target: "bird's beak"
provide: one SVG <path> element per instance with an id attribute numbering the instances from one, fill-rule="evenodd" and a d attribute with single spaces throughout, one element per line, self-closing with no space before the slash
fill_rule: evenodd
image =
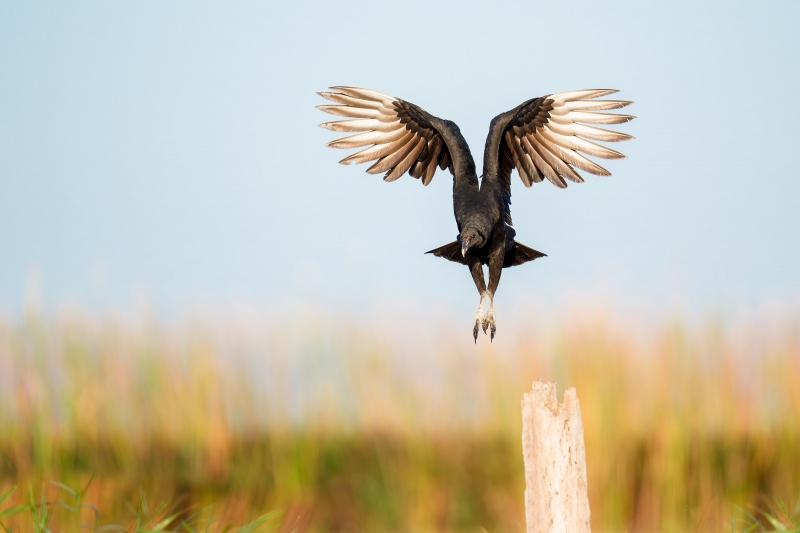
<path id="1" fill-rule="evenodd" d="M 461 249 L 462 253 L 462 257 L 465 257 L 466 253 L 469 248 L 469 244 L 467 240 L 462 240 L 462 247 Z"/>

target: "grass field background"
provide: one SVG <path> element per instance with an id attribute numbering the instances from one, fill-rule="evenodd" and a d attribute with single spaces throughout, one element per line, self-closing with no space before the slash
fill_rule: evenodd
<path id="1" fill-rule="evenodd" d="M 666 319 L 654 324 L 610 320 L 602 310 L 567 313 L 543 326 L 534 316 L 518 316 L 516 326 L 506 325 L 492 346 L 484 336 L 473 347 L 468 330 L 443 317 L 421 336 L 322 313 L 263 314 L 237 313 L 167 323 L 146 317 L 99 317 L 76 310 L 0 321 L 0 493 L 21 486 L 0 508 L 14 507 L 45 490 L 47 500 L 72 498 L 48 479 L 79 488 L 95 475 L 83 499 L 100 509 L 99 522 L 87 507 L 79 522 L 132 526 L 143 494 L 152 506 L 164 501 L 183 518 L 213 503 L 212 532 L 279 510 L 281 516 L 267 524 L 286 531 L 459 531 L 524 532 L 520 399 L 537 377 L 577 389 L 584 420 L 593 531 L 732 531 L 746 528 L 740 507 L 757 518 L 769 501 L 796 501 L 800 494 L 800 312 L 754 313 L 745 318 Z M 70 530 L 77 523 L 67 510 L 55 507 L 51 519 L 52 530 Z M 15 531 L 32 531 L 30 514 L 16 514 L 1 519 Z"/>

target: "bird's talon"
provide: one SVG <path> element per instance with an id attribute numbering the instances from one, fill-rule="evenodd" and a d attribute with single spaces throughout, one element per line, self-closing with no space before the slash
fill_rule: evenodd
<path id="1" fill-rule="evenodd" d="M 479 331 L 482 327 L 485 333 L 486 329 L 486 316 L 483 311 L 481 306 L 476 311 L 475 317 L 475 321 L 473 329 L 473 336 L 476 344 Z"/>
<path id="2" fill-rule="evenodd" d="M 490 308 L 486 316 L 486 319 L 484 323 L 484 331 L 487 327 L 490 331 L 490 342 L 492 341 L 495 335 L 496 331 L 495 315 L 493 307 Z"/>

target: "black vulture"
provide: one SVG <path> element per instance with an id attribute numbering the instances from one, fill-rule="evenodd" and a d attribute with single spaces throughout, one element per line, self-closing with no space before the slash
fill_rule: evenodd
<path id="1" fill-rule="evenodd" d="M 451 121 L 438 118 L 412 103 L 381 93 L 360 88 L 337 86 L 319 94 L 337 105 L 319 105 L 319 109 L 348 119 L 319 124 L 324 128 L 339 132 L 361 132 L 327 143 L 329 147 L 349 149 L 368 147 L 341 160 L 342 165 L 378 160 L 366 170 L 371 174 L 386 173 L 383 179 L 390 182 L 407 173 L 428 185 L 437 168 L 448 169 L 453 176 L 453 205 L 459 234 L 456 241 L 426 252 L 468 266 L 481 298 L 472 332 L 476 343 L 479 329 L 490 330 L 492 340 L 497 329 L 493 301 L 503 268 L 519 265 L 546 255 L 516 241 L 510 213 L 510 173 L 515 167 L 526 188 L 545 179 L 560 188 L 566 188 L 567 181 L 584 182 L 576 169 L 599 175 L 611 175 L 608 171 L 579 153 L 610 159 L 624 158 L 624 154 L 587 140 L 616 141 L 631 139 L 630 135 L 585 124 L 617 124 L 633 120 L 631 115 L 597 112 L 625 107 L 633 102 L 595 99 L 618 91 L 609 89 L 594 89 L 563 92 L 532 99 L 492 119 L 485 146 L 483 176 L 479 180 L 470 150 L 457 125 Z M 489 265 L 489 283 L 487 289 L 482 265 Z M 484 314 L 483 307 L 488 298 L 488 311 Z"/>

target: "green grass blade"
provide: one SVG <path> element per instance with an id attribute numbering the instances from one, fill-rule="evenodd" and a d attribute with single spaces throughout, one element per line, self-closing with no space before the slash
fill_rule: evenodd
<path id="1" fill-rule="evenodd" d="M 200 509 L 194 513 L 183 519 L 179 525 L 178 524 L 178 529 L 189 527 L 193 533 L 195 530 L 189 524 L 199 518 L 204 513 L 213 509 L 214 505 L 211 505 Z"/>
<path id="2" fill-rule="evenodd" d="M 80 495 L 83 496 L 86 492 L 96 477 L 97 473 L 97 471 L 93 472 L 88 481 L 81 491 L 80 490 Z"/>
<path id="3" fill-rule="evenodd" d="M 144 516 L 148 516 L 150 514 L 149 512 L 149 508 L 147 504 L 147 501 L 145 496 L 144 491 L 140 491 L 140 509 L 141 509 Z"/>
<path id="4" fill-rule="evenodd" d="M 776 517 L 766 513 L 762 513 L 763 515 L 776 531 L 784 532 L 788 531 L 787 527 Z"/>
<path id="5" fill-rule="evenodd" d="M 43 487 L 41 491 L 40 505 L 39 522 L 39 526 L 40 530 L 46 532 L 49 519 L 49 510 L 47 504 L 46 493 Z"/>
<path id="6" fill-rule="evenodd" d="M 213 519 L 213 509 L 209 514 L 204 531 L 204 533 L 208 533 L 210 529 Z"/>
<path id="7" fill-rule="evenodd" d="M 80 507 L 86 507 L 92 509 L 95 514 L 95 519 L 99 519 L 100 512 L 98 508 L 94 505 L 90 503 L 84 502 L 80 503 Z"/>
<path id="8" fill-rule="evenodd" d="M 279 511 L 272 511 L 274 512 L 267 513 L 259 517 L 252 522 L 240 528 L 237 533 L 249 533 L 255 531 L 263 525 L 269 522 L 274 521 L 280 516 L 281 512 Z M 275 527 L 278 524 L 274 524 Z"/>
<path id="9" fill-rule="evenodd" d="M 56 481 L 51 480 L 47 480 L 46 482 L 57 487 L 62 489 L 66 491 L 74 497 L 78 498 L 78 494 L 75 490 L 64 484 Z"/>
<path id="10" fill-rule="evenodd" d="M 13 487 L 6 492 L 4 494 L 0 495 L 0 504 L 1 504 L 12 494 L 16 491 L 18 485 L 14 485 Z"/>
<path id="11" fill-rule="evenodd" d="M 22 505 L 18 505 L 2 511 L 0 511 L 0 518 L 6 517 L 26 510 L 30 510 L 30 506 L 24 504 Z"/>
<path id="12" fill-rule="evenodd" d="M 52 503 L 69 511 L 73 514 L 77 514 L 77 509 L 63 502 L 60 501 L 56 501 Z"/>
<path id="13" fill-rule="evenodd" d="M 161 521 L 156 524 L 153 528 L 155 530 L 164 530 L 164 528 L 172 522 L 179 516 L 180 516 L 180 512 L 177 512 L 172 515 L 165 518 Z"/>
<path id="14" fill-rule="evenodd" d="M 742 533 L 751 533 L 757 529 L 755 528 L 759 528 L 763 531 L 765 531 L 759 520 L 753 515 L 741 507 L 734 505 L 733 507 L 746 518 L 751 525 Z"/>

